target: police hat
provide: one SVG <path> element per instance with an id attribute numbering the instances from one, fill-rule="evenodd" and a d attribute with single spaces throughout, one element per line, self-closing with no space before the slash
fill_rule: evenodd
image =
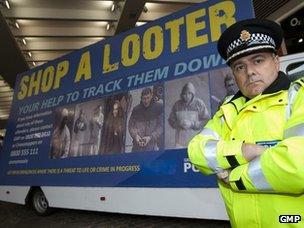
<path id="1" fill-rule="evenodd" d="M 283 32 L 280 26 L 276 23 L 272 21 L 264 19 L 249 19 L 237 22 L 224 31 L 219 39 L 218 44 L 218 50 L 223 59 L 225 59 L 228 65 L 235 60 L 245 56 L 251 54 L 258 52 L 265 51 L 269 50 L 274 52 L 279 49 L 282 41 L 283 36 Z"/>

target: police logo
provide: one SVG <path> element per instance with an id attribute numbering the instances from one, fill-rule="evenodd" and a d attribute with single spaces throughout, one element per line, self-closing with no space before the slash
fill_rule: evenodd
<path id="1" fill-rule="evenodd" d="M 246 30 L 242 30 L 240 35 L 240 39 L 244 42 L 248 41 L 251 37 L 251 34 Z"/>

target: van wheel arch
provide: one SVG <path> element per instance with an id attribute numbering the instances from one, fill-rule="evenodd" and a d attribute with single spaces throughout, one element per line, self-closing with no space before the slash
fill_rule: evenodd
<path id="1" fill-rule="evenodd" d="M 37 215 L 41 216 L 45 216 L 50 214 L 53 212 L 53 208 L 50 208 L 49 205 L 48 201 L 41 188 L 36 186 L 34 186 L 30 188 L 30 189 L 26 199 L 26 204 L 32 208 Z"/>

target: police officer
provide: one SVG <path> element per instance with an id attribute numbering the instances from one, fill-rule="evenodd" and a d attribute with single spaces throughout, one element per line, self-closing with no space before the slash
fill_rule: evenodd
<path id="1" fill-rule="evenodd" d="M 231 68 L 239 90 L 234 96 L 227 97 L 223 104 L 201 132 L 192 139 L 188 146 L 188 154 L 192 163 L 205 175 L 216 174 L 218 178 L 218 182 L 225 204 L 232 227 L 268 227 L 279 227 L 279 215 L 301 215 L 304 220 L 304 87 L 304 78 L 292 83 L 284 73 L 279 71 L 279 60 L 276 53 L 282 43 L 282 31 L 280 26 L 270 20 L 250 19 L 238 22 L 231 26 L 223 33 L 218 42 L 218 50 L 220 54 Z M 304 222 L 294 224 L 299 227 L 304 227 Z"/>

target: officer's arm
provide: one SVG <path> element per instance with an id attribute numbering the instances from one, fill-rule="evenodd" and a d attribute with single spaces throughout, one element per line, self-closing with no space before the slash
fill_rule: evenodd
<path id="1" fill-rule="evenodd" d="M 220 109 L 210 121 L 207 124 L 203 130 L 191 140 L 188 146 L 188 155 L 191 162 L 203 173 L 207 175 L 221 172 L 223 170 L 238 166 L 249 162 L 243 157 L 242 148 L 243 142 L 238 140 L 223 140 L 222 133 L 222 128 L 224 123 L 223 116 Z"/>
<path id="2" fill-rule="evenodd" d="M 261 155 L 266 149 L 267 148 L 259 145 L 246 143 L 243 143 L 242 146 L 242 151 L 244 158 L 248 161 L 250 161 Z"/>
<path id="3" fill-rule="evenodd" d="M 252 160 L 250 163 L 239 166 L 232 170 L 229 177 L 229 183 L 232 188 L 237 191 L 241 190 L 251 192 L 287 193 L 296 194 L 300 194 L 304 193 L 304 114 L 304 88 L 303 86 L 298 89 L 298 91 L 293 103 L 291 115 L 286 124 L 285 127 L 283 140 L 275 146 L 270 148 L 266 149 L 262 155 Z"/>

